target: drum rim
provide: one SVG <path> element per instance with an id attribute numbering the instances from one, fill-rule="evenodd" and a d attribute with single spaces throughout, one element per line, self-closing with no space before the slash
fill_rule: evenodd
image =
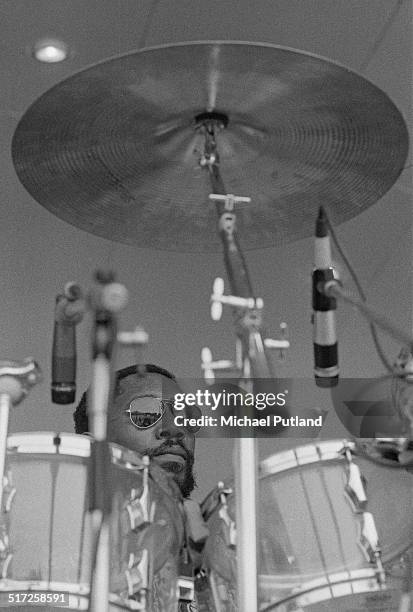
<path id="1" fill-rule="evenodd" d="M 376 592 L 388 592 L 392 590 L 387 583 L 383 589 L 378 580 L 376 572 L 371 568 L 362 568 L 362 569 L 339 572 L 332 574 L 328 574 L 319 579 L 300 584 L 300 591 L 296 591 L 273 603 L 268 603 L 265 607 L 261 608 L 262 612 L 271 611 L 277 606 L 290 602 L 296 601 L 297 605 L 304 608 L 309 605 L 313 605 L 320 602 L 339 599 L 342 597 L 355 596 L 365 593 Z M 347 591 L 333 593 L 339 590 L 345 586 L 349 587 Z M 262 580 L 265 575 L 258 575 L 258 581 Z"/>
<path id="2" fill-rule="evenodd" d="M 70 432 L 42 431 L 33 431 L 31 432 L 18 432 L 10 434 L 7 439 L 7 452 L 10 454 L 42 454 L 59 455 L 79 457 L 89 457 L 91 445 L 93 439 L 87 435 Z M 135 451 L 122 446 L 116 443 L 109 442 L 113 462 L 120 464 L 130 469 L 142 469 L 146 466 L 141 455 Z M 54 438 L 59 438 L 61 442 L 58 447 L 53 442 Z"/>
<path id="3" fill-rule="evenodd" d="M 48 593 L 62 593 L 69 595 L 69 605 L 62 609 L 74 610 L 87 610 L 88 606 L 90 589 L 88 584 L 52 581 L 50 582 L 46 581 L 24 580 L 24 581 L 0 578 L 0 593 L 16 592 L 23 593 L 39 594 Z M 109 592 L 108 600 L 110 604 L 117 606 L 122 610 L 134 611 L 135 610 L 142 610 L 142 603 L 134 600 L 123 598 L 114 592 Z M 77 605 L 70 601 L 70 596 L 79 600 Z M 86 608 L 79 605 L 80 601 L 85 602 Z"/>

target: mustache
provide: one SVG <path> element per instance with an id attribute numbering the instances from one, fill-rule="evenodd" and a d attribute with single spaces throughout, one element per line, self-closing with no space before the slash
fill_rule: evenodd
<path id="1" fill-rule="evenodd" d="M 185 460 L 189 462 L 193 462 L 194 456 L 192 452 L 188 450 L 181 440 L 167 440 L 160 445 L 154 449 L 148 449 L 144 452 L 150 457 L 155 457 L 167 453 L 170 448 L 175 448 L 178 446 L 184 451 L 185 455 Z"/>

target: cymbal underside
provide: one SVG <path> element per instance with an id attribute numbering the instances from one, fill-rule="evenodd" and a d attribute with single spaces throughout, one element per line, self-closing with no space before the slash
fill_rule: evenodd
<path id="1" fill-rule="evenodd" d="M 252 203 L 237 205 L 241 245 L 246 249 L 275 246 L 313 234 L 318 206 L 325 205 L 335 225 L 360 213 L 384 195 L 400 175 L 407 155 L 408 139 L 405 124 L 397 108 L 382 91 L 357 74 L 324 59 L 297 51 L 269 45 L 226 42 L 175 44 L 142 50 L 97 64 L 65 80 L 41 96 L 26 112 L 15 131 L 12 147 L 13 160 L 20 180 L 35 200 L 62 219 L 79 228 L 114 241 L 172 251 L 216 251 L 220 249 L 215 206 L 207 199 L 212 190 L 207 170 L 198 164 L 205 140 L 200 130 L 196 129 L 195 116 L 205 111 L 217 111 L 228 116 L 228 126 L 216 135 L 221 172 L 228 193 L 252 197 Z"/>

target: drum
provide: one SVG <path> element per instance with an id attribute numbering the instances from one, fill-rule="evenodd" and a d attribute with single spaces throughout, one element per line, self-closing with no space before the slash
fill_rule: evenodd
<path id="1" fill-rule="evenodd" d="M 3 506 L 0 517 L 0 605 L 5 605 L 11 593 L 31 593 L 30 598 L 14 598 L 13 610 L 33 610 L 33 605 L 24 606 L 24 602 L 46 602 L 45 610 L 59 610 L 62 605 L 56 595 L 62 593 L 66 594 L 64 607 L 77 610 L 87 609 L 92 557 L 92 526 L 88 506 L 88 467 L 92 441 L 87 436 L 36 432 L 10 435 L 8 439 L 5 477 L 3 485 Z M 183 540 L 183 516 L 178 489 L 163 470 L 144 461 L 140 455 L 111 443 L 111 479 L 113 494 L 113 509 L 110 520 L 110 534 L 111 546 L 109 600 L 111 610 L 149 610 L 154 612 L 175 611 L 177 607 L 177 581 L 178 559 Z"/>
<path id="2" fill-rule="evenodd" d="M 362 455 L 354 443 L 346 441 L 325 441 L 276 454 L 261 462 L 259 468 L 259 498 L 257 506 L 259 531 L 258 548 L 259 611 L 296 612 L 397 612 L 403 585 L 412 579 L 408 550 L 412 542 L 413 512 L 413 476 L 403 470 L 376 464 Z M 210 589 L 206 589 L 201 598 L 211 598 L 210 609 L 219 612 L 233 612 L 237 610 L 236 589 L 236 559 L 234 531 L 235 497 L 231 481 L 226 488 L 223 484 L 208 495 L 201 507 L 210 530 L 210 536 L 204 550 L 204 563 L 209 577 Z"/>

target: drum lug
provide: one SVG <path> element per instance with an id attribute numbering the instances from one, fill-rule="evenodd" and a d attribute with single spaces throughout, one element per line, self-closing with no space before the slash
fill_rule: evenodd
<path id="1" fill-rule="evenodd" d="M 178 585 L 177 583 L 178 593 L 178 599 L 187 602 L 192 602 L 195 597 L 195 586 L 194 588 L 195 579 L 194 577 L 181 575 L 178 579 Z"/>
<path id="2" fill-rule="evenodd" d="M 354 462 L 350 461 L 347 471 L 347 482 L 345 488 L 346 493 L 354 507 L 356 513 L 363 512 L 366 507 L 367 502 L 367 498 L 360 470 L 358 466 Z"/>
<path id="3" fill-rule="evenodd" d="M 149 497 L 149 484 L 148 479 L 149 473 L 148 471 L 149 467 L 148 458 L 144 456 L 145 466 L 143 472 L 143 484 L 142 493 L 139 497 L 137 489 L 132 489 L 130 495 L 130 500 L 126 507 L 129 517 L 131 530 L 135 532 L 146 526 L 153 521 L 154 511 L 154 504 L 150 504 Z"/>
<path id="4" fill-rule="evenodd" d="M 12 555 L 9 543 L 9 539 L 8 535 L 3 527 L 0 531 L 0 575 L 2 579 L 7 578 L 7 573 L 9 565 L 13 555 Z"/>
<path id="5" fill-rule="evenodd" d="M 365 510 L 367 503 L 367 498 L 362 476 L 359 468 L 353 461 L 353 457 L 351 449 L 349 446 L 345 445 L 344 450 L 345 457 L 347 461 L 347 482 L 345 486 L 345 491 L 356 513 L 360 513 Z"/>
<path id="6" fill-rule="evenodd" d="M 128 587 L 128 595 L 131 597 L 139 591 L 148 589 L 149 556 L 147 549 L 143 549 L 140 559 L 136 563 L 136 559 L 134 553 L 131 553 L 129 559 L 128 568 L 125 572 L 125 575 Z"/>
<path id="7" fill-rule="evenodd" d="M 126 506 L 126 509 L 128 513 L 130 522 L 130 529 L 135 532 L 143 528 L 148 525 L 151 521 L 151 516 L 153 513 L 148 508 L 149 504 L 148 504 L 146 499 L 142 497 L 136 497 L 129 502 Z M 136 494 L 136 490 L 132 489 L 131 493 L 131 497 Z"/>
<path id="8" fill-rule="evenodd" d="M 12 474 L 9 470 L 7 474 L 3 478 L 3 492 L 4 512 L 10 512 L 11 508 L 11 505 L 17 490 L 13 485 L 12 480 Z"/>
<path id="9" fill-rule="evenodd" d="M 378 536 L 373 516 L 370 512 L 364 512 L 362 516 L 362 523 L 361 536 L 360 541 L 363 548 L 366 552 L 367 557 L 370 562 L 375 561 L 376 551 L 379 550 L 379 545 Z"/>
<path id="10" fill-rule="evenodd" d="M 221 504 L 218 514 L 221 519 L 225 524 L 227 528 L 224 535 L 228 547 L 235 548 L 236 544 L 236 528 L 235 521 L 231 518 L 229 514 L 227 500 L 227 496 L 232 493 L 232 489 L 225 489 L 224 485 L 221 481 L 218 485 Z"/>
<path id="11" fill-rule="evenodd" d="M 6 579 L 9 565 L 12 559 L 13 555 L 12 553 L 9 553 L 5 558 L 3 561 L 0 557 L 0 575 L 1 579 Z"/>
<path id="12" fill-rule="evenodd" d="M 362 527 L 361 531 L 360 544 L 366 555 L 367 560 L 371 563 L 376 565 L 376 574 L 379 584 L 385 584 L 385 573 L 381 559 L 381 552 L 378 535 L 373 515 L 369 512 L 364 512 L 362 516 Z"/>

